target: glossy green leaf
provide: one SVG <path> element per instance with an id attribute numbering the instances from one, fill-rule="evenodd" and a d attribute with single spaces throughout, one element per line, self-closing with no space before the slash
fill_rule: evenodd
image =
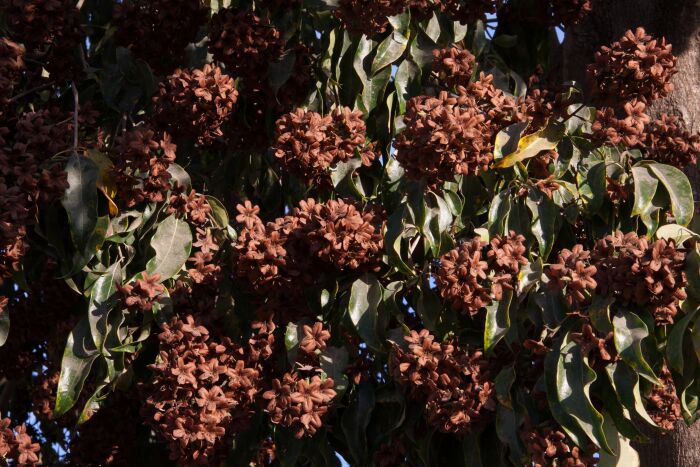
<path id="1" fill-rule="evenodd" d="M 342 398 L 348 386 L 348 379 L 345 373 L 349 362 L 348 350 L 344 347 L 332 347 L 328 346 L 319 357 L 320 367 L 325 374 L 334 381 L 334 390 L 336 391 L 338 399 Z"/>
<path id="2" fill-rule="evenodd" d="M 354 399 L 344 411 L 341 420 L 341 427 L 350 452 L 357 465 L 370 465 L 368 449 L 367 430 L 373 412 L 375 407 L 375 394 L 374 389 L 369 381 L 363 381 L 359 386 Z"/>
<path id="3" fill-rule="evenodd" d="M 178 219 L 175 215 L 171 215 L 161 222 L 157 227 L 156 232 L 151 241 L 151 246 L 155 251 L 155 257 L 148 262 L 146 269 L 150 275 L 156 274 L 160 274 L 160 282 L 175 276 L 185 264 L 190 255 L 192 244 L 192 235 L 190 227 L 184 219 Z"/>
<path id="4" fill-rule="evenodd" d="M 216 198 L 209 195 L 205 195 L 207 202 L 210 207 L 211 211 L 211 217 L 214 222 L 218 228 L 225 228 L 229 226 L 229 216 L 227 211 L 223 204 Z"/>
<path id="5" fill-rule="evenodd" d="M 500 235 L 504 234 L 505 224 L 507 220 L 507 216 L 511 208 L 510 190 L 506 189 L 499 192 L 497 196 L 493 198 L 489 210 L 488 217 L 489 233 L 492 235 Z"/>
<path id="6" fill-rule="evenodd" d="M 694 201 L 692 188 L 688 179 L 683 172 L 676 168 L 668 165 L 653 163 L 648 165 L 649 168 L 664 186 L 669 194 L 673 214 L 677 223 L 683 226 L 687 226 L 691 222 L 694 212 Z"/>
<path id="7" fill-rule="evenodd" d="M 6 342 L 9 335 L 10 327 L 10 318 L 8 310 L 3 310 L 0 313 L 0 347 L 2 347 Z"/>
<path id="8" fill-rule="evenodd" d="M 624 362 L 614 362 L 605 366 L 605 368 L 608 378 L 613 387 L 616 396 L 623 406 L 631 413 L 635 415 L 638 420 L 642 420 L 648 424 L 651 428 L 657 428 L 657 426 L 648 414 L 645 408 L 645 403 L 641 393 L 638 374 Z"/>
<path id="9" fill-rule="evenodd" d="M 429 284 L 425 283 L 418 289 L 418 298 L 416 304 L 416 312 L 423 322 L 425 327 L 432 332 L 435 332 L 441 311 L 442 311 L 442 302 L 434 291 L 430 289 Z"/>
<path id="10" fill-rule="evenodd" d="M 397 61 L 402 56 L 408 45 L 408 39 L 399 32 L 395 31 L 385 38 L 379 45 L 371 67 L 371 75 L 372 77 L 376 76 L 379 71 Z"/>
<path id="11" fill-rule="evenodd" d="M 61 369 L 57 388 L 54 415 L 58 417 L 65 413 L 74 406 L 93 365 L 99 354 L 94 344 L 90 330 L 90 325 L 85 315 L 70 333 L 68 337 L 61 364 Z"/>
<path id="12" fill-rule="evenodd" d="M 510 307 L 513 300 L 513 291 L 507 289 L 503 294 L 502 300 L 493 302 L 492 304 L 486 307 L 486 318 L 484 332 L 484 350 L 487 352 L 491 351 L 495 346 L 506 334 L 510 326 Z"/>
<path id="13" fill-rule="evenodd" d="M 107 269 L 104 274 L 100 275 L 93 287 L 91 291 L 88 312 L 88 318 L 91 334 L 95 345 L 98 350 L 103 351 L 104 339 L 108 332 L 108 316 L 116 304 L 116 300 L 114 296 L 116 289 L 116 285 L 121 282 L 122 269 L 119 263 L 115 263 Z"/>
<path id="14" fill-rule="evenodd" d="M 407 208 L 403 205 L 393 213 L 389 217 L 386 228 L 384 242 L 390 265 L 395 267 L 404 274 L 411 276 L 415 275 L 414 271 L 406 264 L 402 258 L 401 243 L 404 230 L 404 216 Z"/>
<path id="15" fill-rule="evenodd" d="M 630 441 L 619 433 L 617 427 L 611 421 L 606 418 L 604 425 L 604 430 L 613 453 L 601 452 L 597 467 L 630 467 L 639 465 L 639 455 L 635 449 L 631 446 Z"/>
<path id="16" fill-rule="evenodd" d="M 635 370 L 641 376 L 655 384 L 661 384 L 643 355 L 641 344 L 643 339 L 647 338 L 649 334 L 646 324 L 635 314 L 629 311 L 620 311 L 612 319 L 614 331 L 614 342 L 617 350 L 622 360 Z"/>
<path id="17" fill-rule="evenodd" d="M 65 170 L 69 186 L 65 192 L 62 203 L 68 215 L 70 232 L 75 246 L 80 252 L 84 250 L 95 228 L 97 221 L 97 202 L 98 198 L 97 183 L 99 175 L 98 166 L 90 159 L 75 152 L 70 156 Z"/>
<path id="18" fill-rule="evenodd" d="M 606 189 L 607 185 L 606 176 L 606 162 L 599 162 L 590 167 L 583 177 L 578 173 L 579 183 L 579 192 L 585 200 L 587 204 L 587 210 L 590 216 L 599 212 L 606 198 Z"/>
<path id="19" fill-rule="evenodd" d="M 499 132 L 496 137 L 494 147 L 494 159 L 501 159 L 505 156 L 513 153 L 517 151 L 521 136 L 523 132 L 529 125 L 525 122 L 520 122 L 510 125 Z"/>
<path id="20" fill-rule="evenodd" d="M 378 307 L 383 295 L 381 285 L 375 276 L 371 274 L 365 274 L 352 284 L 350 292 L 348 307 L 348 314 L 359 335 L 363 340 L 372 350 L 381 351 L 381 343 L 378 337 L 376 327 L 378 315 Z"/>
<path id="21" fill-rule="evenodd" d="M 541 130 L 521 138 L 515 151 L 507 155 L 495 162 L 494 168 L 504 168 L 511 167 L 520 162 L 522 162 L 537 155 L 542 151 L 555 149 L 558 144 L 562 139 L 565 133 L 565 126 L 556 122 L 552 122 Z"/>
<path id="22" fill-rule="evenodd" d="M 686 332 L 690 323 L 693 322 L 700 308 L 696 307 L 689 309 L 690 304 L 686 301 L 683 308 L 686 313 L 681 319 L 676 320 L 669 332 L 666 347 L 666 353 L 670 367 L 675 370 L 680 374 L 684 374 L 684 360 L 683 351 Z"/>
<path id="23" fill-rule="evenodd" d="M 399 114 L 405 113 L 406 109 L 406 102 L 414 95 L 418 94 L 420 90 L 421 70 L 411 59 L 407 58 L 399 64 L 399 65 L 394 78 L 396 90 L 396 93 L 399 105 Z"/>
<path id="24" fill-rule="evenodd" d="M 537 240 L 541 257 L 546 260 L 552 250 L 561 226 L 561 215 L 559 207 L 548 197 L 540 191 L 533 188 L 529 188 L 526 203 L 532 215 L 531 226 L 532 233 Z"/>
<path id="25" fill-rule="evenodd" d="M 641 215 L 648 212 L 653 207 L 652 202 L 656 193 L 658 185 L 658 180 L 652 175 L 647 167 L 641 166 L 631 168 L 634 181 L 634 188 L 635 192 L 634 205 L 632 215 Z"/>

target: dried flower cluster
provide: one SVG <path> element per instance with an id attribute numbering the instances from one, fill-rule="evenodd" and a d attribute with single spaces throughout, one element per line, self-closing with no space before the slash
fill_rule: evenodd
<path id="1" fill-rule="evenodd" d="M 611 362 L 614 358 L 616 351 L 612 342 L 613 336 L 612 331 L 603 337 L 599 337 L 591 325 L 587 323 L 582 326 L 581 332 L 571 332 L 571 340 L 580 345 L 582 354 L 588 357 L 588 361 L 589 365 L 594 366 L 598 363 Z"/>
<path id="2" fill-rule="evenodd" d="M 246 428 L 248 421 L 254 410 L 253 404 L 258 391 L 259 370 L 248 365 L 243 350 L 224 338 L 217 342 L 211 339 L 208 330 L 195 322 L 190 315 L 183 320 L 174 319 L 170 325 L 164 326 L 163 331 L 158 337 L 161 347 L 157 362 L 151 366 L 153 381 L 142 388 L 144 392 L 144 406 L 142 412 L 155 431 L 168 442 L 171 458 L 181 465 L 213 465 L 227 453 L 226 441 L 235 433 Z"/>
<path id="3" fill-rule="evenodd" d="M 10 460 L 14 461 L 13 465 L 24 467 L 32 467 L 42 464 L 37 454 L 40 449 L 39 443 L 34 443 L 28 434 L 25 425 L 21 425 L 12 429 L 10 418 L 0 419 L 0 460 L 6 461 Z"/>
<path id="4" fill-rule="evenodd" d="M 170 187 L 171 176 L 167 169 L 175 159 L 176 145 L 171 142 L 170 136 L 166 133 L 158 140 L 154 131 L 150 129 L 134 129 L 119 137 L 118 142 L 117 152 L 113 160 L 113 167 L 110 172 L 115 183 L 120 198 L 128 208 L 145 201 L 154 202 L 163 202 Z"/>
<path id="5" fill-rule="evenodd" d="M 578 243 L 571 249 L 562 249 L 558 255 L 557 262 L 550 265 L 545 271 L 549 281 L 548 286 L 552 289 L 564 291 L 564 296 L 570 307 L 577 309 L 588 304 L 591 295 L 595 290 L 597 286 L 596 278 L 597 270 L 590 252 Z"/>
<path id="6" fill-rule="evenodd" d="M 24 49 L 18 44 L 6 38 L 0 38 L 0 115 L 2 115 L 2 108 L 8 104 L 13 92 L 14 86 L 19 82 L 24 65 L 23 56 L 24 58 Z"/>
<path id="7" fill-rule="evenodd" d="M 60 166 L 49 161 L 55 154 L 69 147 L 69 137 L 72 127 L 56 112 L 45 110 L 26 113 L 16 123 L 12 130 L 0 127 L 0 285 L 19 268 L 19 262 L 26 249 L 25 238 L 28 226 L 34 224 L 39 203 L 48 204 L 60 199 L 68 186 L 65 173 Z"/>
<path id="8" fill-rule="evenodd" d="M 520 429 L 520 436 L 532 460 L 534 467 L 545 467 L 555 465 L 564 467 L 587 467 L 597 464 L 594 456 L 595 448 L 591 446 L 590 452 L 585 452 L 573 443 L 564 432 L 548 424 L 541 426 L 533 426 L 531 422 L 527 421 Z"/>
<path id="9" fill-rule="evenodd" d="M 597 242 L 594 251 L 594 258 L 597 269 L 595 279 L 602 294 L 612 296 L 624 303 L 647 307 L 654 316 L 657 324 L 671 324 L 678 311 L 680 301 L 686 298 L 685 288 L 687 284 L 685 273 L 685 251 L 678 248 L 673 240 L 658 239 L 652 242 L 644 236 L 640 237 L 633 233 L 623 234 L 618 232 Z"/>
<path id="10" fill-rule="evenodd" d="M 388 17 L 394 16 L 404 11 L 407 2 L 403 0 L 341 0 L 335 14 L 341 21 L 344 27 L 353 33 L 366 35 L 370 37 L 385 32 L 389 24 Z"/>
<path id="11" fill-rule="evenodd" d="M 215 60 L 219 61 L 226 65 L 227 71 L 237 77 L 254 78 L 265 78 L 269 64 L 281 56 L 284 44 L 280 36 L 280 32 L 271 24 L 268 18 L 262 18 L 249 11 L 226 8 L 218 11 L 211 19 L 209 34 L 210 38 L 209 50 L 213 55 Z"/>
<path id="12" fill-rule="evenodd" d="M 76 69 L 77 61 L 77 50 L 82 34 L 80 12 L 71 0 L 1 0 L 0 5 L 0 11 L 3 11 L 4 18 L 14 40 L 23 44 L 28 54 L 36 53 L 53 80 L 67 77 Z"/>
<path id="13" fill-rule="evenodd" d="M 482 351 L 463 348 L 453 341 L 440 343 L 435 341 L 435 337 L 424 329 L 419 332 L 413 331 L 404 338 L 408 345 L 407 352 L 395 344 L 391 367 L 394 380 L 400 385 L 407 388 L 409 397 L 414 400 L 424 402 L 428 423 L 445 433 L 450 433 L 462 435 L 476 432 L 492 419 L 496 406 L 495 394 L 492 377 L 492 366 L 485 358 Z"/>
<path id="14" fill-rule="evenodd" d="M 528 263 L 525 253 L 524 237 L 513 232 L 504 237 L 495 236 L 488 245 L 478 237 L 461 243 L 459 247 L 448 252 L 440 260 L 440 265 L 436 272 L 436 282 L 441 296 L 450 302 L 454 310 L 473 315 L 496 299 L 500 301 L 504 290 L 513 290 L 521 266 Z"/>
<path id="15" fill-rule="evenodd" d="M 234 81 L 230 76 L 223 74 L 220 68 L 206 63 L 203 69 L 177 69 L 165 82 L 160 84 L 159 94 L 154 97 L 155 119 L 159 127 L 176 137 L 194 138 L 199 145 L 207 145 L 223 135 L 222 127 L 228 120 L 238 96 Z"/>
<path id="16" fill-rule="evenodd" d="M 116 3 L 114 11 L 114 22 L 118 27 L 116 33 L 116 42 L 131 50 L 137 56 L 147 61 L 158 74 L 169 74 L 183 62 L 186 45 L 195 41 L 199 29 L 208 19 L 209 8 L 200 0 L 127 0 Z"/>
<path id="17" fill-rule="evenodd" d="M 453 88 L 457 86 L 468 86 L 471 79 L 475 64 L 475 58 L 468 50 L 455 46 L 442 49 L 437 49 L 433 51 L 433 60 L 432 71 L 436 74 L 437 81 L 448 88 Z"/>
<path id="18" fill-rule="evenodd" d="M 651 394 L 647 400 L 647 412 L 657 425 L 666 430 L 672 430 L 677 422 L 682 421 L 681 403 L 676 391 L 676 387 L 671 372 L 665 366 L 659 374 L 662 385 L 660 386 L 654 385 Z"/>
<path id="19" fill-rule="evenodd" d="M 647 125 L 643 147 L 650 159 L 682 169 L 695 164 L 700 157 L 700 134 L 692 134 L 685 129 L 682 120 L 675 116 L 664 114 Z"/>
<path id="20" fill-rule="evenodd" d="M 373 268 L 379 264 L 383 243 L 382 230 L 383 216 L 369 209 L 360 210 L 353 204 L 340 200 L 320 204 L 310 199 L 303 202 L 289 215 L 264 224 L 257 215 L 260 209 L 248 203 L 237 207 L 240 215 L 235 219 L 243 225 L 234 253 L 235 270 L 238 277 L 245 278 L 255 292 L 263 296 L 277 296 L 287 293 L 297 294 L 302 292 L 305 285 L 309 285 L 316 273 L 326 269 L 342 271 L 363 268 Z"/>
<path id="21" fill-rule="evenodd" d="M 159 283 L 160 277 L 158 273 L 151 276 L 144 272 L 141 279 L 135 280 L 133 284 L 117 285 L 118 295 L 125 309 L 134 312 L 146 313 L 151 311 L 158 298 L 165 290 L 164 286 Z"/>
<path id="22" fill-rule="evenodd" d="M 292 112 L 284 115 L 277 121 L 276 136 L 275 155 L 286 169 L 308 185 L 313 184 L 328 188 L 331 182 L 330 175 L 330 168 L 338 162 L 345 162 L 354 156 L 356 151 L 360 154 L 363 165 L 370 165 L 376 156 L 371 146 L 367 144 L 366 127 L 361 111 L 353 111 L 347 107 L 335 109 L 330 115 L 322 116 L 318 113 L 299 108 Z"/>
<path id="23" fill-rule="evenodd" d="M 596 120 L 593 124 L 592 129 L 592 140 L 598 144 L 618 145 L 622 143 L 630 147 L 642 145 L 646 137 L 645 127 L 650 121 L 650 117 L 645 113 L 646 109 L 644 102 L 635 99 L 624 104 L 625 117 L 618 119 L 615 110 L 609 106 L 596 111 Z"/>
<path id="24" fill-rule="evenodd" d="M 285 373 L 281 379 L 273 379 L 271 389 L 263 393 L 262 397 L 266 402 L 265 411 L 269 416 L 272 423 L 277 424 L 290 428 L 296 437 L 313 436 L 323 425 L 323 419 L 330 409 L 332 402 L 336 395 L 333 379 L 320 377 L 319 354 L 324 350 L 331 335 L 321 322 L 316 322 L 312 326 L 303 325 L 303 337 L 299 344 L 295 370 Z"/>
<path id="25" fill-rule="evenodd" d="M 604 46 L 596 53 L 594 62 L 587 69 L 588 77 L 592 84 L 596 100 L 613 105 L 638 99 L 646 103 L 668 95 L 674 88 L 670 81 L 676 70 L 676 57 L 671 53 L 672 46 L 664 39 L 658 40 L 647 34 L 643 28 L 637 28 L 636 31 L 627 31 L 621 39 L 610 46 Z"/>
<path id="26" fill-rule="evenodd" d="M 487 15 L 495 13 L 499 7 L 503 2 L 503 0 L 472 0 L 467 2 L 463 0 L 439 0 L 434 3 L 439 5 L 440 10 L 447 14 L 455 20 L 465 24 L 469 24 L 485 19 Z"/>
<path id="27" fill-rule="evenodd" d="M 405 131 L 396 138 L 397 159 L 405 169 L 408 177 L 418 180 L 424 179 L 432 185 L 453 179 L 455 174 L 476 175 L 487 170 L 493 158 L 493 141 L 497 132 L 516 118 L 516 105 L 515 101 L 493 86 L 493 76 L 482 73 L 477 81 L 470 83 L 468 87 L 458 87 L 456 96 L 443 91 L 436 97 L 426 96 L 414 97 L 407 102 L 407 110 L 404 116 Z"/>

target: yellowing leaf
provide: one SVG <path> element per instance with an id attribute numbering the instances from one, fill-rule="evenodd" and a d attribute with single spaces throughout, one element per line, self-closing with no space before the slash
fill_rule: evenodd
<path id="1" fill-rule="evenodd" d="M 517 149 L 512 153 L 495 162 L 494 168 L 506 168 L 514 166 L 518 163 L 528 159 L 534 157 L 542 151 L 546 151 L 556 148 L 563 137 L 565 132 L 565 126 L 554 121 L 538 132 L 526 136 L 520 139 Z"/>

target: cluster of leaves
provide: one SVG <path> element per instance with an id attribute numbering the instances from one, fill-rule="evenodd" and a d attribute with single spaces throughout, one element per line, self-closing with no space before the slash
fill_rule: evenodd
<path id="1" fill-rule="evenodd" d="M 317 0 L 291 1 L 124 1 L 0 0 L 4 36 L 0 41 L 0 404 L 3 417 L 0 457 L 11 465 L 279 465 L 338 466 L 338 455 L 355 465 L 626 465 L 630 440 L 642 441 L 646 430 L 664 430 L 699 417 L 700 254 L 691 185 L 681 169 L 700 154 L 700 136 L 689 134 L 675 116 L 651 120 L 645 110 L 653 100 L 671 93 L 675 62 L 670 45 L 637 29 L 590 58 L 591 102 L 576 87 L 544 88 L 551 27 L 579 22 L 592 6 L 589 1 Z"/>

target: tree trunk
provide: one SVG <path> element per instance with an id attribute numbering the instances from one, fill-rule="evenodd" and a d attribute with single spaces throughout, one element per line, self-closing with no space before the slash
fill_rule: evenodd
<path id="1" fill-rule="evenodd" d="M 670 96 L 653 104 L 650 110 L 653 118 L 664 112 L 682 117 L 688 129 L 694 132 L 700 131 L 700 0 L 593 0 L 593 11 L 581 25 L 567 32 L 563 46 L 562 74 L 565 80 L 575 80 L 585 86 L 585 70 L 587 65 L 592 62 L 595 51 L 602 45 L 606 45 L 620 38 L 626 30 L 641 26 L 658 37 L 664 37 L 673 44 L 673 52 L 678 58 L 678 74 L 671 80 L 675 88 Z M 689 428 L 680 422 L 674 431 L 665 435 L 653 436 L 650 443 L 634 445 L 640 455 L 641 467 L 700 467 L 700 421 Z M 697 167 L 687 167 L 686 171 L 693 185 L 696 201 L 700 199 L 700 178 Z M 696 221 L 699 216 L 696 202 Z"/>

